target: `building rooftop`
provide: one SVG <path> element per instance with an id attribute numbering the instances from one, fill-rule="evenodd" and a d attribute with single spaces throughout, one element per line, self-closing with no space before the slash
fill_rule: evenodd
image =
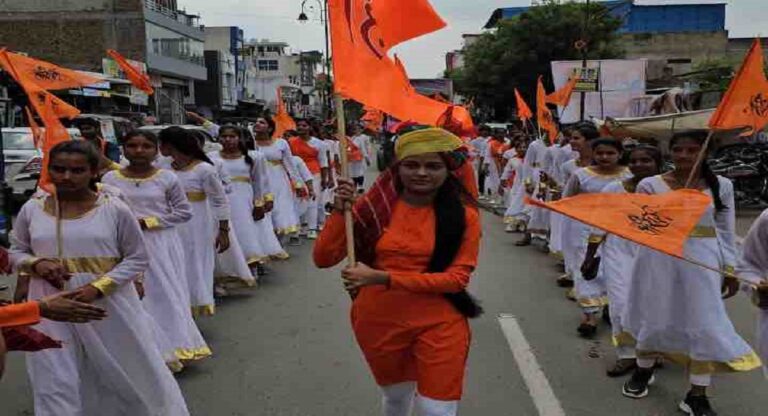
<path id="1" fill-rule="evenodd" d="M 613 16 L 622 19 L 623 24 L 619 31 L 623 33 L 659 33 L 682 32 L 712 32 L 725 30 L 725 16 L 726 2 L 721 1 L 691 4 L 676 4 L 672 2 L 665 4 L 636 4 L 634 0 L 610 0 L 608 1 L 600 1 L 610 12 Z M 531 7 L 511 7 L 495 9 L 484 28 L 493 29 L 500 21 L 513 18 L 527 11 Z"/>

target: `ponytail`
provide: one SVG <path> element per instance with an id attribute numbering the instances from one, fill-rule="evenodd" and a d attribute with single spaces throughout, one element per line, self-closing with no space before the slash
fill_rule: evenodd
<path id="1" fill-rule="evenodd" d="M 720 194 L 720 183 L 718 177 L 712 170 L 707 160 L 706 156 L 709 151 L 709 147 L 701 149 L 705 156 L 702 160 L 700 168 L 700 174 L 711 191 L 716 211 L 721 211 L 729 208 L 723 203 Z M 707 141 L 708 133 L 703 131 L 692 131 L 688 132 L 681 132 L 676 134 L 671 138 L 669 146 L 672 148 L 678 140 L 685 138 L 693 140 L 697 142 L 703 147 Z"/>
<path id="2" fill-rule="evenodd" d="M 160 142 L 171 146 L 181 153 L 194 159 L 214 165 L 214 164 L 202 149 L 201 145 L 196 137 L 195 131 L 191 131 L 177 126 L 173 126 L 164 129 L 159 133 L 158 138 Z"/>

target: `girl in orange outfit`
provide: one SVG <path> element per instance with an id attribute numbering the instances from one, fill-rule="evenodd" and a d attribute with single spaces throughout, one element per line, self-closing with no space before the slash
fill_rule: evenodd
<path id="1" fill-rule="evenodd" d="M 470 341 L 470 329 L 466 318 L 478 316 L 482 311 L 465 290 L 477 262 L 480 236 L 479 214 L 471 204 L 472 199 L 454 173 L 465 159 L 464 153 L 456 151 L 463 145 L 459 138 L 442 129 L 422 128 L 402 135 L 394 147 L 398 163 L 381 175 L 370 191 L 354 205 L 356 252 L 360 261 L 355 267 L 348 267 L 342 273 L 345 288 L 356 296 L 351 313 L 353 330 L 373 374 L 383 393 L 384 415 L 389 416 L 409 416 L 414 398 L 421 416 L 448 416 L 456 414 L 461 394 Z M 342 208 L 353 201 L 356 189 L 350 180 L 340 180 L 334 203 L 334 211 L 314 248 L 314 261 L 321 268 L 333 267 L 347 256 Z"/>

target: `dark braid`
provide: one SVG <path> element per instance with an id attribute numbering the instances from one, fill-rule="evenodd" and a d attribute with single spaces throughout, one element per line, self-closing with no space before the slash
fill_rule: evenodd
<path id="1" fill-rule="evenodd" d="M 189 156 L 197 160 L 205 162 L 214 165 L 214 164 L 202 149 L 201 145 L 193 133 L 181 127 L 173 126 L 164 129 L 159 133 L 158 138 L 160 142 L 168 144 L 184 155 Z"/>

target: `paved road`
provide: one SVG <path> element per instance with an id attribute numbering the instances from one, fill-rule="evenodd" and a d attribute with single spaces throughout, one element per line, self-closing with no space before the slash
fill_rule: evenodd
<path id="1" fill-rule="evenodd" d="M 356 346 L 348 323 L 349 300 L 338 283 L 338 272 L 315 270 L 309 256 L 309 244 L 292 249 L 293 259 L 273 266 L 273 271 L 261 288 L 252 294 L 225 300 L 216 316 L 199 322 L 215 353 L 215 357 L 187 370 L 179 379 L 193 415 L 326 416 L 378 415 L 379 395 Z M 474 335 L 461 414 L 473 416 L 521 415 L 574 416 L 616 415 L 676 415 L 676 402 L 687 391 L 682 369 L 670 365 L 662 371 L 650 397 L 637 402 L 620 396 L 621 380 L 608 379 L 603 372 L 613 359 L 607 326 L 598 341 L 588 341 L 577 338 L 578 310 L 553 283 L 558 273 L 554 260 L 532 248 L 516 248 L 513 244 L 517 237 L 502 232 L 497 216 L 485 215 L 481 264 L 472 284 L 472 290 L 483 302 L 488 313 L 472 323 Z M 759 372 L 716 378 L 713 403 L 722 415 L 747 416 L 763 414 L 768 406 L 768 385 Z M 32 415 L 30 397 L 21 356 L 11 355 L 6 378 L 0 385 L 0 412 L 3 416 Z M 754 313 L 744 296 L 730 301 L 730 310 L 740 332 L 752 340 Z M 515 316 L 502 319 L 504 332 L 498 316 Z M 519 327 L 525 340 L 514 330 Z"/>

